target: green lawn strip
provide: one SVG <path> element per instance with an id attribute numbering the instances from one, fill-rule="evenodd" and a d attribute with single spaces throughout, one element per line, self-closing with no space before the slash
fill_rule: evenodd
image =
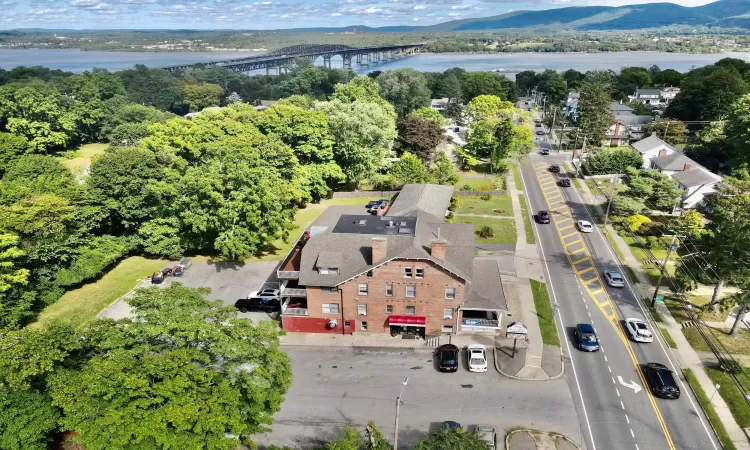
<path id="1" fill-rule="evenodd" d="M 490 200 L 485 200 L 478 196 L 471 196 L 467 197 L 460 197 L 458 207 L 456 214 L 477 214 L 495 216 L 513 216 L 512 206 L 512 202 L 509 196 L 492 196 Z M 503 212 L 495 212 L 495 209 L 503 210 Z"/>
<path id="2" fill-rule="evenodd" d="M 625 262 L 625 257 L 622 251 L 616 242 L 608 229 L 605 229 L 603 232 L 609 242 L 611 246 L 614 250 L 618 258 L 621 262 Z"/>
<path id="3" fill-rule="evenodd" d="M 719 384 L 720 386 L 718 392 L 727 404 L 738 425 L 742 428 L 750 427 L 750 410 L 742 393 L 735 384 L 730 374 L 726 373 L 718 366 L 710 366 L 705 368 L 707 374 L 714 385 Z M 745 381 L 747 377 L 741 376 L 737 377 L 743 385 L 746 390 L 750 388 Z M 747 371 L 747 367 L 742 369 Z"/>
<path id="4" fill-rule="evenodd" d="M 722 344 L 726 351 L 732 354 L 750 355 L 750 332 L 740 329 L 736 337 L 732 337 L 728 335 L 728 329 L 719 329 L 711 327 L 706 327 L 705 332 L 710 334 L 718 341 Z M 697 351 L 710 352 L 711 350 L 698 330 L 694 327 L 688 327 L 681 330 L 692 347 Z"/>
<path id="5" fill-rule="evenodd" d="M 724 426 L 710 401 L 709 397 L 697 381 L 691 369 L 682 369 L 686 380 L 691 387 L 695 394 L 697 399 L 711 424 L 716 432 L 721 443 L 725 450 L 737 450 L 733 443 Z"/>
<path id="6" fill-rule="evenodd" d="M 520 171 L 517 164 L 515 164 L 511 165 L 514 177 L 515 186 L 518 191 L 523 191 L 523 184 Z"/>
<path id="7" fill-rule="evenodd" d="M 559 346 L 560 344 L 551 304 L 549 298 L 548 292 L 545 284 L 530 278 L 530 282 L 536 310 L 542 336 L 542 340 L 544 344 Z"/>
<path id="8" fill-rule="evenodd" d="M 501 177 L 473 178 L 469 178 L 461 177 L 455 185 L 455 189 L 461 189 L 468 185 L 473 190 L 502 190 L 504 184 Z"/>
<path id="9" fill-rule="evenodd" d="M 674 340 L 671 336 L 667 329 L 660 326 L 657 326 L 665 340 L 667 344 L 670 348 L 677 348 L 676 342 Z"/>
<path id="10" fill-rule="evenodd" d="M 523 217 L 526 239 L 527 244 L 535 244 L 535 240 L 534 231 L 530 217 L 526 201 L 524 195 L 519 193 L 518 196 L 519 200 L 523 213 Z"/>
<path id="11" fill-rule="evenodd" d="M 493 229 L 494 235 L 492 238 L 482 238 L 475 234 L 475 243 L 505 243 L 509 244 L 516 243 L 517 237 L 515 226 L 515 222 L 512 220 L 477 217 L 456 216 L 453 223 L 470 223 L 475 225 L 475 233 L 479 231 L 483 226 L 488 226 Z"/>
<path id="12" fill-rule="evenodd" d="M 124 260 L 100 279 L 76 289 L 67 292 L 55 303 L 42 310 L 37 319 L 30 327 L 43 327 L 55 320 L 79 326 L 94 319 L 99 312 L 135 287 L 140 281 L 166 265 L 169 261 L 147 259 L 142 257 L 134 256 Z"/>

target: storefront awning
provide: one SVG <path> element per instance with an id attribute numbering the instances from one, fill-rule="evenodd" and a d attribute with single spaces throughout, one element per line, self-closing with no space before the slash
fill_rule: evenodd
<path id="1" fill-rule="evenodd" d="M 426 317 L 422 316 L 406 316 L 390 315 L 388 321 L 389 319 L 389 325 L 402 326 L 406 326 L 425 327 L 426 321 Z"/>

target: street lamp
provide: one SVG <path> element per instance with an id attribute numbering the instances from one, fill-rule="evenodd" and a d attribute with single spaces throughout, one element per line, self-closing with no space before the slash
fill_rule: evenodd
<path id="1" fill-rule="evenodd" d="M 407 386 L 409 379 L 408 377 L 405 377 L 402 384 L 401 390 L 397 399 L 395 425 L 394 446 L 394 450 L 398 450 L 398 444 L 399 422 L 399 417 L 401 398 L 404 388 Z"/>

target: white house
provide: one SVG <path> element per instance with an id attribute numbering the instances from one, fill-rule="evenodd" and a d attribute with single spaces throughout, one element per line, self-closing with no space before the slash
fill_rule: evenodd
<path id="1" fill-rule="evenodd" d="M 576 92 L 570 92 L 564 106 L 564 115 L 570 119 L 576 121 L 578 117 L 578 101 L 580 97 L 580 94 Z"/>
<path id="2" fill-rule="evenodd" d="M 431 108 L 438 111 L 444 111 L 449 103 L 449 98 L 441 98 L 439 99 L 431 99 Z"/>
<path id="3" fill-rule="evenodd" d="M 674 87 L 670 86 L 670 87 L 663 88 L 661 92 L 661 97 L 667 105 L 672 102 L 671 101 L 675 99 L 676 95 L 680 92 L 680 88 L 678 87 Z"/>
<path id="4" fill-rule="evenodd" d="M 676 153 L 681 153 L 677 149 L 668 144 L 654 135 L 645 138 L 630 145 L 641 154 L 644 160 L 643 167 L 645 169 L 651 168 L 651 162 L 652 158 L 668 155 Z"/>
<path id="5" fill-rule="evenodd" d="M 682 193 L 681 207 L 685 209 L 692 208 L 701 203 L 706 195 L 714 194 L 715 190 L 715 186 L 722 182 L 722 177 L 712 173 L 688 157 L 681 153 L 675 153 L 667 155 L 659 156 L 651 159 L 651 164 L 650 168 L 670 176 L 675 182 L 677 187 Z"/>
<path id="6" fill-rule="evenodd" d="M 645 105 L 660 106 L 663 104 L 661 99 L 662 93 L 661 89 L 653 88 L 649 89 L 636 89 L 633 95 L 629 95 L 628 98 L 632 101 L 639 102 L 645 104 Z"/>

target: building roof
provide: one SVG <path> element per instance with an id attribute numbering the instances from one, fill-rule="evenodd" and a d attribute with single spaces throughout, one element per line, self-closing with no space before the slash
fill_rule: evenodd
<path id="1" fill-rule="evenodd" d="M 468 285 L 464 303 L 462 308 L 475 309 L 494 309 L 507 310 L 507 304 L 502 284 L 497 261 L 493 259 L 475 259 L 473 263 L 473 279 L 470 285 Z"/>
<path id="2" fill-rule="evenodd" d="M 579 99 L 577 98 L 571 98 L 573 99 L 569 99 L 566 104 L 566 107 L 570 109 L 577 109 L 578 107 Z"/>
<path id="3" fill-rule="evenodd" d="M 431 99 L 431 106 L 444 106 L 448 104 L 449 102 L 449 98 L 440 98 L 438 99 Z"/>
<path id="4" fill-rule="evenodd" d="M 578 92 L 569 92 L 568 97 L 568 99 L 576 99 L 580 98 L 580 93 Z"/>
<path id="5" fill-rule="evenodd" d="M 638 151 L 642 154 L 659 148 L 664 147 L 671 149 L 676 152 L 680 152 L 679 151 L 662 140 L 657 137 L 653 135 L 636 142 L 631 145 Z"/>
<path id="6" fill-rule="evenodd" d="M 650 88 L 648 89 L 637 89 L 636 92 L 636 96 L 651 95 L 661 96 L 661 89 Z"/>
<path id="7" fill-rule="evenodd" d="M 622 104 L 619 102 L 613 102 L 610 104 L 610 108 L 615 114 L 632 113 L 633 109 L 626 105 Z"/>
<path id="8" fill-rule="evenodd" d="M 693 168 L 700 165 L 680 152 L 651 158 L 651 162 L 661 169 L 671 171 L 682 171 L 686 164 Z"/>
<path id="9" fill-rule="evenodd" d="M 415 216 L 419 211 L 433 216 L 441 221 L 443 220 L 453 194 L 453 187 L 449 186 L 430 184 L 407 184 L 402 189 L 392 204 L 387 215 L 396 216 Z"/>
<path id="10" fill-rule="evenodd" d="M 622 116 L 615 117 L 615 121 L 630 126 L 641 126 L 649 123 L 653 121 L 653 117 L 649 115 L 626 115 Z"/>
<path id="11" fill-rule="evenodd" d="M 722 177 L 719 176 L 710 172 L 701 166 L 693 167 L 686 171 L 682 171 L 672 174 L 672 178 L 683 186 L 687 188 L 704 185 L 711 185 L 716 184 L 722 181 Z"/>

